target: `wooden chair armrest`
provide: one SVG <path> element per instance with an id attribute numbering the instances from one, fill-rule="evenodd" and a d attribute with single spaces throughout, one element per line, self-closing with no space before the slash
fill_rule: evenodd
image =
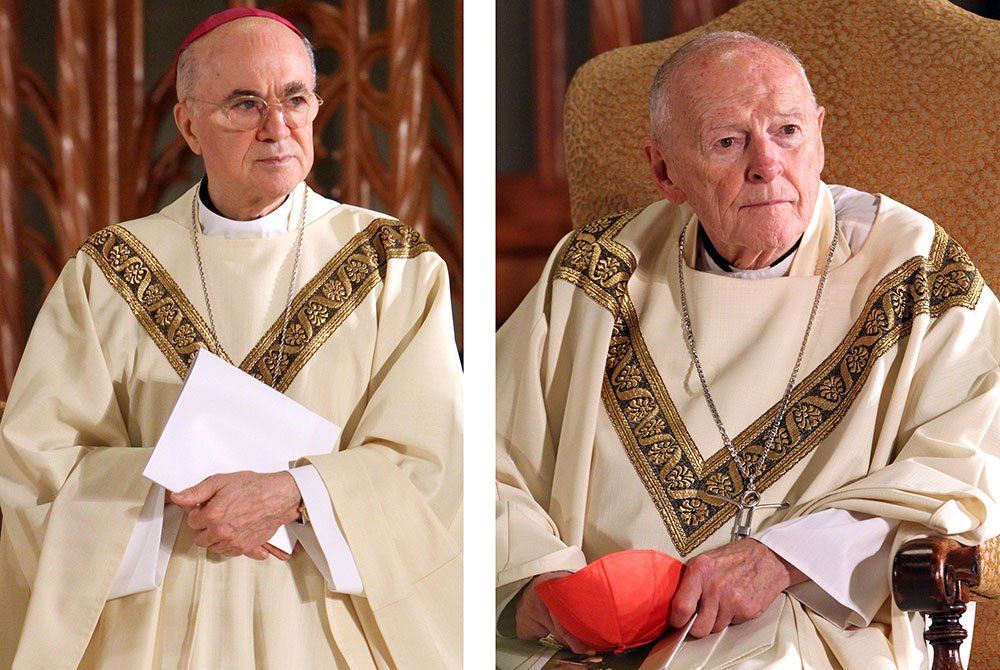
<path id="1" fill-rule="evenodd" d="M 892 575 L 894 599 L 898 607 L 905 611 L 931 612 L 945 610 L 970 599 L 969 586 L 979 586 L 979 546 L 967 547 L 949 538 L 931 537 L 911 540 L 902 545 L 894 557 Z"/>
<path id="2" fill-rule="evenodd" d="M 932 537 L 911 540 L 903 544 L 894 556 L 892 574 L 892 589 L 895 603 L 901 610 L 921 612 L 932 620 L 923 637 L 934 647 L 933 670 L 962 670 L 958 651 L 961 643 L 969 635 L 960 624 L 959 619 L 971 597 L 970 587 L 980 585 L 979 546 L 967 547 L 951 539 Z"/>

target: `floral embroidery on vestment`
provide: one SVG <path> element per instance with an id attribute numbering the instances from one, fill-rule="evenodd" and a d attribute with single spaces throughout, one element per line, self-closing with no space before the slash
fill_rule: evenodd
<path id="1" fill-rule="evenodd" d="M 624 226 L 643 210 L 636 209 L 600 219 L 580 229 L 570 239 L 555 266 L 553 278 L 571 282 L 612 313 L 614 320 L 605 367 L 601 397 L 612 423 L 636 471 L 658 511 L 680 555 L 688 554 L 734 516 L 735 508 L 708 494 L 739 498 L 744 489 L 743 477 L 725 447 L 704 460 L 686 429 L 647 350 L 627 285 L 637 262 L 631 251 L 614 239 Z M 815 448 L 839 423 L 857 397 L 877 360 L 910 332 L 915 316 L 925 314 L 935 318 L 951 307 L 975 308 L 985 283 L 963 249 L 937 226 L 929 255 L 910 258 L 878 282 L 856 320 L 836 349 L 794 388 L 785 417 L 770 450 L 760 453 L 778 410 L 778 402 L 732 440 L 751 472 L 762 457 L 766 461 L 756 489 L 763 492 Z"/>
<path id="2" fill-rule="evenodd" d="M 312 356 L 383 278 L 388 258 L 411 258 L 433 249 L 416 231 L 401 222 L 389 219 L 377 219 L 356 235 L 298 292 L 293 300 L 283 355 L 278 359 L 284 314 L 275 322 L 253 348 L 239 367 L 269 385 L 278 369 L 282 371 L 274 388 L 284 392 Z M 81 249 L 94 260 L 108 281 L 126 302 L 140 323 L 181 377 L 185 376 L 198 348 L 217 349 L 206 323 L 161 263 L 137 237 L 121 226 L 115 225 L 96 232 L 81 245 Z M 223 349 L 219 348 L 220 357 L 232 362 Z"/>

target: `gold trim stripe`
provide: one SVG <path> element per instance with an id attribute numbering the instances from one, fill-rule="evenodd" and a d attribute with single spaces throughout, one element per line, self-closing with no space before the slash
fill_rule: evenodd
<path id="1" fill-rule="evenodd" d="M 415 230 L 397 220 L 377 219 L 345 245 L 297 294 L 293 302 L 281 367 L 282 372 L 275 389 L 285 391 L 298 373 L 312 356 L 384 277 L 387 260 L 391 258 L 411 258 L 434 249 Z M 268 384 L 271 384 L 280 345 L 282 321 L 276 321 L 247 356 L 240 368 Z"/>
<path id="2" fill-rule="evenodd" d="M 143 243 L 125 228 L 115 225 L 95 232 L 79 247 L 94 260 L 108 281 L 123 298 L 140 323 L 161 350 L 174 369 L 183 379 L 199 347 L 216 348 L 210 329 L 167 271 Z M 227 353 L 220 348 L 220 356 L 231 363 Z"/>
<path id="3" fill-rule="evenodd" d="M 295 296 L 281 364 L 282 373 L 275 388 L 284 392 L 313 355 L 384 277 L 387 261 L 392 258 L 411 258 L 434 249 L 416 231 L 401 222 L 389 219 L 376 219 L 352 238 Z M 179 375 L 184 378 L 199 346 L 212 350 L 215 344 L 208 326 L 164 267 L 141 241 L 123 227 L 115 225 L 94 233 L 80 247 L 94 259 L 108 281 L 124 299 L 133 313 Z M 239 368 L 270 385 L 274 375 L 284 317 L 283 313 L 253 348 Z M 220 356 L 232 363 L 227 354 L 220 349 Z"/>
<path id="4" fill-rule="evenodd" d="M 567 245 L 554 276 L 574 283 L 615 316 L 602 387 L 602 399 L 620 440 L 681 555 L 689 553 L 734 516 L 734 508 L 706 495 L 713 493 L 738 498 L 745 486 L 741 475 L 725 448 L 703 460 L 668 394 L 643 339 L 637 315 L 627 290 L 627 280 L 636 266 L 635 256 L 612 238 L 636 215 L 634 211 L 600 220 L 581 230 Z M 888 274 L 875 286 L 855 323 L 833 353 L 794 388 L 785 418 L 769 453 L 758 486 L 762 492 L 805 457 L 835 429 L 863 388 L 876 361 L 910 332 L 916 315 L 927 314 L 935 318 L 951 307 L 975 308 L 985 283 L 961 247 L 937 226 L 929 257 L 913 257 Z M 732 441 L 752 470 L 760 458 L 766 435 L 779 409 L 778 402 Z"/>
<path id="5" fill-rule="evenodd" d="M 628 249 L 613 240 L 619 231 L 641 212 L 643 208 L 636 208 L 598 220 L 580 228 L 573 236 L 563 250 L 553 276 L 556 279 L 562 279 L 574 284 L 586 292 L 590 297 L 613 313 L 618 311 L 618 299 L 626 293 L 626 284 L 636 266 L 635 258 Z"/>

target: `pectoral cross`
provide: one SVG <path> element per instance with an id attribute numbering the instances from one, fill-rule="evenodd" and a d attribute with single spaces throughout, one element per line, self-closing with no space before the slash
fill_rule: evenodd
<path id="1" fill-rule="evenodd" d="M 755 490 L 749 489 L 743 492 L 742 498 L 738 500 L 725 496 L 714 494 L 706 494 L 710 497 L 722 500 L 737 507 L 731 537 L 731 542 L 748 537 L 750 533 L 753 514 L 756 509 L 789 507 L 789 503 L 785 502 L 770 504 L 759 504 L 760 494 Z"/>

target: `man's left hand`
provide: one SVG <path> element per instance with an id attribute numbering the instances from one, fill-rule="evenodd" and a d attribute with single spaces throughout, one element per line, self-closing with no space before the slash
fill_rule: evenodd
<path id="1" fill-rule="evenodd" d="M 264 546 L 281 525 L 296 520 L 301 496 L 294 479 L 287 471 L 267 474 L 244 471 L 212 475 L 193 487 L 171 494 L 170 500 L 185 510 L 188 524 L 195 531 L 193 537 L 195 544 L 216 553 L 231 557 L 244 555 L 261 560 L 272 554 L 281 557 Z"/>
<path id="2" fill-rule="evenodd" d="M 688 561 L 682 578 L 671 604 L 670 625 L 675 628 L 683 627 L 697 611 L 698 617 L 690 631 L 691 635 L 699 638 L 724 629 L 729 625 L 742 623 L 761 616 L 781 592 L 792 585 L 806 581 L 806 576 L 757 540 L 747 538 L 730 543 L 699 555 Z"/>

